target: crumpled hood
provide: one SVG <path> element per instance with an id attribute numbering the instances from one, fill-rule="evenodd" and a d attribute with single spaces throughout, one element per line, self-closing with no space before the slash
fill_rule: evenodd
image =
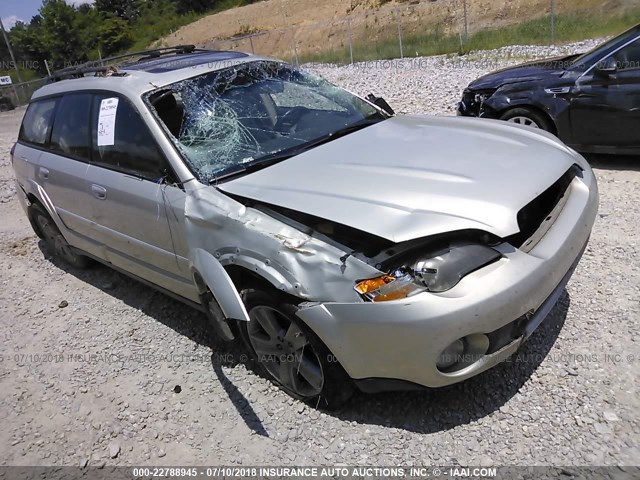
<path id="1" fill-rule="evenodd" d="M 472 90 L 477 90 L 497 88 L 508 83 L 538 80 L 552 76 L 560 78 L 566 71 L 566 67 L 571 60 L 578 57 L 580 55 L 572 55 L 568 56 L 556 57 L 522 64 L 495 71 L 485 75 L 477 79 L 470 83 L 468 88 Z"/>
<path id="2" fill-rule="evenodd" d="M 503 237 L 518 233 L 517 212 L 560 178 L 574 162 L 571 152 L 552 135 L 498 121 L 466 118 L 419 116 L 397 116 L 308 151 L 295 157 L 254 173 L 219 185 L 219 189 L 228 193 L 295 210 L 336 222 L 397 242 L 463 229 L 479 229 Z"/>

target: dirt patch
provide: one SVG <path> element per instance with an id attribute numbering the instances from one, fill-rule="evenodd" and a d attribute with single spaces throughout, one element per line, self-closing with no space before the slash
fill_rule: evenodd
<path id="1" fill-rule="evenodd" d="M 34 236 L 30 236 L 15 240 L 11 241 L 5 244 L 3 249 L 11 256 L 18 257 L 22 257 L 32 253 L 35 247 L 34 244 Z"/>

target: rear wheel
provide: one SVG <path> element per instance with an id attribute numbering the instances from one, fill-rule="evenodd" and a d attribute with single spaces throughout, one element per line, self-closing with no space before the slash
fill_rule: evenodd
<path id="1" fill-rule="evenodd" d="M 88 257 L 75 253 L 63 236 L 54 222 L 49 215 L 40 204 L 34 203 L 29 208 L 29 216 L 36 233 L 45 243 L 50 252 L 74 268 L 83 269 L 88 267 L 92 262 Z"/>
<path id="2" fill-rule="evenodd" d="M 544 130 L 549 132 L 553 132 L 553 127 L 550 121 L 542 114 L 534 110 L 527 108 L 514 108 L 504 113 L 500 118 L 508 122 Z"/>
<path id="3" fill-rule="evenodd" d="M 5 112 L 10 110 L 9 105 L 6 103 L 2 102 L 1 104 L 0 102 L 0 112 Z"/>
<path id="4" fill-rule="evenodd" d="M 354 392 L 354 384 L 323 343 L 295 314 L 297 307 L 277 292 L 269 293 L 254 289 L 245 289 L 241 294 L 250 318 L 250 322 L 239 322 L 239 330 L 247 349 L 258 368 L 268 378 L 293 397 L 321 408 L 337 408 L 348 400 Z"/>

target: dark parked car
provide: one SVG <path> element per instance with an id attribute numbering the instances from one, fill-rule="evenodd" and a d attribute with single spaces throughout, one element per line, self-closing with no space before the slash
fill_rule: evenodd
<path id="1" fill-rule="evenodd" d="M 3 112 L 15 109 L 15 107 L 13 103 L 9 97 L 1 96 L 0 94 L 0 112 Z"/>
<path id="2" fill-rule="evenodd" d="M 491 73 L 472 82 L 465 91 L 458 108 L 458 115 L 498 119 L 549 131 L 555 134 L 568 145 L 577 150 L 584 152 L 635 154 L 640 152 L 640 24 L 587 53 L 529 63 Z"/>

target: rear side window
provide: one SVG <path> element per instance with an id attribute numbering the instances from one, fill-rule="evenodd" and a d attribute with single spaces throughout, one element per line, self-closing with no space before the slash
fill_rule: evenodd
<path id="1" fill-rule="evenodd" d="M 94 96 L 91 123 L 91 131 L 93 154 L 92 159 L 94 163 L 100 164 L 152 180 L 157 180 L 165 175 L 164 171 L 166 166 L 153 138 L 146 125 L 135 108 L 124 98 L 101 94 Z"/>
<path id="2" fill-rule="evenodd" d="M 89 94 L 72 94 L 64 96 L 60 101 L 56 113 L 51 136 L 50 148 L 53 150 L 81 160 L 89 161 L 90 155 L 90 147 L 89 124 L 91 103 L 93 95 Z"/>
<path id="3" fill-rule="evenodd" d="M 51 129 L 55 107 L 57 99 L 50 99 L 48 100 L 37 101 L 30 104 L 25 114 L 19 136 L 19 140 L 25 142 L 37 145 L 44 145 L 47 143 Z"/>

